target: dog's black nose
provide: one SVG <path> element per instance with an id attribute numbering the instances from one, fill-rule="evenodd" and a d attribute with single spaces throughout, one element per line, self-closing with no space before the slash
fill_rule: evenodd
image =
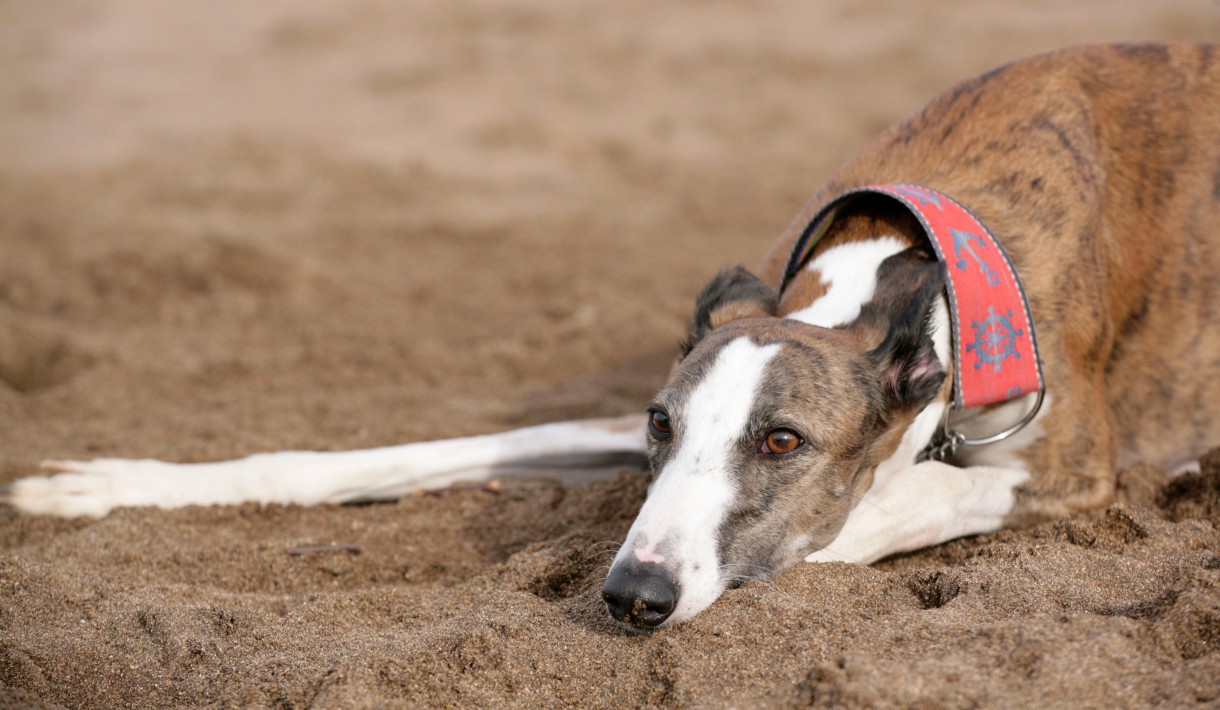
<path id="1" fill-rule="evenodd" d="M 614 566 L 603 588 L 602 595 L 609 613 L 618 620 L 639 627 L 651 628 L 661 625 L 672 613 L 678 601 L 678 587 L 667 571 L 658 564 L 651 563 L 633 564 L 629 563 Z"/>

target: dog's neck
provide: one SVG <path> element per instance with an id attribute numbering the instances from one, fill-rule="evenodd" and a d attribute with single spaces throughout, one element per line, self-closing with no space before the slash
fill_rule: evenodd
<path id="1" fill-rule="evenodd" d="M 885 199 L 863 198 L 839 215 L 823 237 L 808 264 L 792 278 L 783 292 L 779 305 L 779 314 L 786 316 L 809 308 L 828 294 L 836 277 L 840 286 L 854 280 L 856 275 L 871 267 L 874 281 L 876 268 L 884 258 L 905 248 L 926 244 L 927 238 L 922 228 L 910 212 Z M 892 249 L 882 246 L 880 258 L 870 259 L 864 262 L 835 258 L 832 252 L 838 250 L 839 254 L 854 250 L 857 257 L 863 256 L 868 247 L 839 249 L 848 245 L 883 244 L 887 243 L 901 246 Z M 846 323 L 815 323 L 827 328 Z M 832 269 L 848 269 L 833 274 Z M 832 254 L 826 259 L 818 260 L 826 254 Z"/>

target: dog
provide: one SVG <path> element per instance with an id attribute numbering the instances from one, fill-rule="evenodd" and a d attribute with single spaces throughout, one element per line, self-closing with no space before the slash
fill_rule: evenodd
<path id="1" fill-rule="evenodd" d="M 628 625 L 650 629 L 684 622 L 710 605 L 737 579 L 770 577 L 801 560 L 867 562 L 950 540 L 1107 506 L 1116 498 L 1116 471 L 1140 459 L 1183 471 L 1220 438 L 1220 103 L 1220 53 L 1215 46 L 1141 44 L 1073 48 L 1012 63 L 960 84 L 876 138 L 819 190 L 753 272 L 739 267 L 718 275 L 698 297 L 690 335 L 664 387 L 641 416 L 545 425 L 483 436 L 340 453 L 280 452 L 220 463 L 175 464 L 152 460 L 47 461 L 43 466 L 57 476 L 20 479 L 7 492 L 7 502 L 28 513 L 102 516 L 116 506 L 263 503 L 315 504 L 392 498 L 453 483 L 553 471 L 569 484 L 607 475 L 627 465 L 648 465 L 655 474 L 646 499 L 615 558 L 602 592 L 609 613 Z M 1030 321 L 1001 336 L 1036 329 L 1036 352 L 1020 353 L 1024 366 L 1039 365 L 1037 393 L 1021 391 L 1004 400 L 959 409 L 961 380 L 972 370 L 954 343 L 951 265 L 937 258 L 919 212 L 890 195 L 860 192 L 825 216 L 836 196 L 874 184 L 921 185 L 966 206 L 1000 241 L 1023 285 Z M 815 225 L 823 231 L 807 262 L 799 254 Z M 965 248 L 990 280 L 994 271 L 967 242 Z"/>

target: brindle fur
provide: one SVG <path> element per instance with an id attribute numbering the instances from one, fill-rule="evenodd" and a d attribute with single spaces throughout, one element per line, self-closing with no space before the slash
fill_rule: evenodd
<path id="1" fill-rule="evenodd" d="M 1036 57 L 996 69 L 948 91 L 919 112 L 890 128 L 844 167 L 810 202 L 764 259 L 757 272 L 775 289 L 794 243 L 806 223 L 828 199 L 849 188 L 883 182 L 919 182 L 954 196 L 984 220 L 1004 245 L 1022 277 L 1035 320 L 1050 405 L 1041 437 L 1018 453 L 1031 477 L 1019 492 L 1010 525 L 1107 505 L 1114 499 L 1117 468 L 1138 458 L 1178 466 L 1220 441 L 1216 418 L 1220 405 L 1220 139 L 1220 71 L 1214 46 L 1120 45 L 1084 47 Z M 717 340 L 747 333 L 760 342 L 777 339 L 822 353 L 832 373 L 815 391 L 820 403 L 792 403 L 794 417 L 820 413 L 809 425 L 821 444 L 842 452 L 829 457 L 854 475 L 892 452 L 913 413 L 900 411 L 883 430 L 861 433 L 856 415 L 842 417 L 843 429 L 833 415 L 840 410 L 867 411 L 870 390 L 851 369 L 862 355 L 861 327 L 853 325 L 837 335 L 772 321 L 745 320 L 714 335 Z M 913 219 L 879 200 L 858 200 L 822 240 L 825 246 L 890 234 L 918 246 L 925 238 Z M 821 539 L 843 512 L 828 514 L 836 488 L 816 489 L 780 503 Z M 827 290 L 822 274 L 804 270 L 785 293 L 776 315 L 801 309 Z M 862 474 L 838 495 L 859 495 L 870 474 Z M 722 315 L 729 313 L 754 313 L 738 304 Z"/>
<path id="2" fill-rule="evenodd" d="M 734 506 L 717 534 L 720 560 L 729 566 L 747 564 L 753 575 L 774 573 L 832 542 L 854 504 L 871 486 L 875 467 L 893 453 L 907 426 L 929 402 L 946 393 L 946 375 L 932 348 L 928 313 L 945 286 L 940 266 L 919 250 L 909 249 L 886 260 L 879 270 L 879 285 L 874 297 L 850 326 L 839 329 L 818 328 L 776 316 L 775 289 L 740 268 L 718 275 L 700 295 L 692 325 L 692 345 L 669 384 L 654 401 L 654 408 L 667 412 L 674 423 L 685 419 L 684 406 L 723 346 L 744 335 L 759 345 L 783 344 L 757 396 L 768 407 L 755 412 L 741 437 L 730 466 L 738 490 Z M 808 445 L 788 456 L 758 457 L 757 444 L 774 428 L 791 428 L 804 434 Z M 682 443 L 680 426 L 673 437 L 652 440 L 652 470 L 662 471 L 671 453 Z M 715 324 L 741 312 L 749 315 L 715 328 Z M 801 387 L 793 387 L 793 377 L 801 378 Z"/>

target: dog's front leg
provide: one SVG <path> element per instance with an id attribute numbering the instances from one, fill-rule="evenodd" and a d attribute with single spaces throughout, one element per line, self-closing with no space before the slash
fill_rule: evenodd
<path id="1" fill-rule="evenodd" d="M 609 475 L 627 465 L 642 465 L 646 462 L 645 421 L 641 414 L 617 418 L 557 423 L 486 435 L 347 452 L 284 452 L 260 454 L 237 460 L 211 463 L 177 464 L 154 460 L 102 459 L 87 461 L 46 461 L 43 467 L 59 475 L 19 479 L 9 489 L 3 499 L 25 512 L 66 516 L 102 516 L 119 506 L 156 506 L 160 508 L 250 502 L 306 505 L 390 499 L 422 489 L 437 489 L 459 481 L 479 482 L 513 474 L 556 475 L 567 484 Z"/>
<path id="2" fill-rule="evenodd" d="M 836 539 L 824 548 L 805 557 L 808 562 L 842 561 L 869 564 L 890 555 L 934 545 L 967 535 L 991 532 L 1001 528 L 1016 502 L 1017 488 L 1030 478 L 1028 472 L 1022 469 L 984 466 L 958 467 L 941 462 L 931 461 L 914 465 L 870 489 L 853 509 Z"/>

